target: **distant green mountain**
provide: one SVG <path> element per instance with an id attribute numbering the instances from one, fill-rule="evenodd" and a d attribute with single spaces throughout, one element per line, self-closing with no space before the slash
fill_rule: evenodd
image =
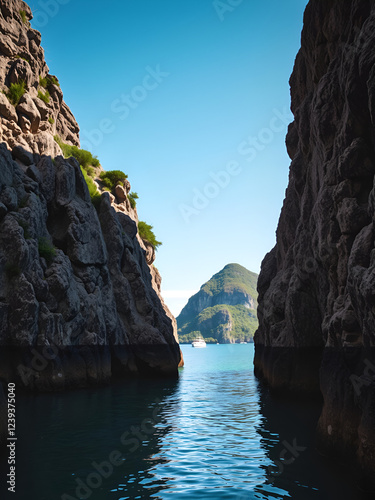
<path id="1" fill-rule="evenodd" d="M 256 312 L 258 295 L 256 289 L 258 275 L 237 264 L 229 264 L 201 287 L 200 291 L 189 299 L 188 303 L 181 312 L 177 319 L 178 330 L 180 343 L 189 343 L 196 337 L 202 335 L 208 342 L 231 343 L 251 341 L 258 324 Z"/>

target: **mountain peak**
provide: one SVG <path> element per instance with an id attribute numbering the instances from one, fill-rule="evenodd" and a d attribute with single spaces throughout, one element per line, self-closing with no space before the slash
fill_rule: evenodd
<path id="1" fill-rule="evenodd" d="M 223 343 L 230 343 L 238 341 L 247 341 L 251 339 L 257 325 L 256 315 L 257 299 L 257 274 L 250 271 L 238 264 L 230 263 L 217 273 L 208 281 L 202 285 L 198 293 L 191 297 L 177 319 L 181 341 L 190 341 L 190 337 L 200 333 L 206 338 L 210 338 Z"/>
<path id="2" fill-rule="evenodd" d="M 253 303 L 257 298 L 257 292 L 256 287 L 258 275 L 252 272 L 240 265 L 232 263 L 227 265 L 220 271 L 214 275 L 212 277 L 209 281 L 202 285 L 201 290 L 210 295 L 215 296 L 223 292 L 231 293 L 232 291 L 242 292 L 250 297 L 250 302 L 253 307 Z"/>

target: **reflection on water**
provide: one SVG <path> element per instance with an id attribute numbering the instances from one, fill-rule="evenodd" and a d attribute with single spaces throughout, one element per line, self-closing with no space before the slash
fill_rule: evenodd
<path id="1" fill-rule="evenodd" d="M 18 398 L 17 493 L 15 498 L 32 500 L 77 499 L 110 500 L 179 498 L 244 500 L 261 499 L 329 500 L 336 498 L 347 500 L 365 500 L 348 480 L 348 474 L 341 466 L 324 461 L 314 450 L 314 432 L 319 412 L 319 403 L 298 404 L 271 399 L 267 390 L 259 385 L 252 373 L 253 345 L 226 345 L 197 350 L 183 346 L 186 367 L 182 370 L 178 381 L 135 380 L 105 388 L 54 395 L 23 396 Z M 0 471 L 2 480 L 7 470 L 2 467 Z"/>
<path id="2" fill-rule="evenodd" d="M 296 500 L 328 500 L 332 499 L 349 500 L 369 500 L 374 497 L 360 492 L 350 468 L 346 465 L 321 456 L 315 449 L 315 431 L 319 416 L 321 404 L 317 401 L 309 400 L 289 401 L 281 398 L 271 397 L 267 388 L 259 384 L 260 410 L 263 417 L 258 431 L 262 438 L 261 445 L 267 455 L 271 460 L 273 465 L 267 469 L 267 480 L 263 488 L 269 487 L 284 491 L 284 495 L 275 498 L 292 498 Z M 274 498 L 271 494 L 268 498 Z"/>
<path id="3" fill-rule="evenodd" d="M 161 382 L 133 380 L 126 384 L 117 384 L 110 387 L 54 395 L 18 396 L 17 413 L 17 498 L 32 500 L 50 500 L 64 498 L 62 494 L 67 494 L 66 500 L 70 498 L 114 499 L 136 497 L 111 492 L 116 485 L 120 492 L 125 484 L 128 490 L 135 491 L 144 498 L 149 498 L 150 492 L 142 493 L 142 482 L 148 479 L 150 470 L 158 463 L 165 462 L 164 458 L 155 458 L 160 452 L 160 442 L 171 429 L 170 422 L 160 421 L 161 409 L 167 410 L 170 398 L 176 390 L 178 381 L 166 381 Z M 2 480 L 7 472 L 3 465 L 0 472 Z M 1 490 L 0 499 L 4 497 Z"/>

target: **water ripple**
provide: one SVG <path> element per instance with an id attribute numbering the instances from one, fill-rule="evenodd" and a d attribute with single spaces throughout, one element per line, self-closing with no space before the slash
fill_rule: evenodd
<path id="1" fill-rule="evenodd" d="M 64 494 L 73 499 L 110 500 L 163 499 L 258 500 L 272 499 L 315 500 L 368 500 L 359 494 L 350 481 L 350 474 L 317 456 L 314 445 L 314 430 L 320 409 L 313 405 L 306 407 L 273 400 L 254 378 L 252 367 L 253 345 L 233 346 L 210 346 L 201 350 L 183 347 L 186 368 L 182 369 L 179 381 L 149 381 L 135 380 L 105 388 L 55 395 L 19 396 L 17 425 L 19 434 L 17 466 L 19 497 L 34 500 L 65 500 Z M 5 477 L 5 465 L 1 464 L 0 473 Z M 117 452 L 116 465 L 109 462 Z"/>

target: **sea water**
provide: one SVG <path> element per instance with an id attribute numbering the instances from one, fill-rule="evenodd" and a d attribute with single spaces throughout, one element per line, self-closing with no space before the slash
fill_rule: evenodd
<path id="1" fill-rule="evenodd" d="M 90 499 L 94 500 L 175 499 L 250 500 L 255 499 L 332 500 L 360 500 L 368 498 L 357 489 L 346 466 L 320 456 L 315 450 L 314 433 L 320 410 L 319 402 L 290 402 L 273 398 L 254 376 L 252 362 L 255 346 L 248 345 L 209 345 L 203 349 L 182 346 L 185 363 L 178 380 L 129 380 L 108 387 L 51 395 L 17 395 L 17 442 L 16 495 L 6 492 L 6 464 L 3 459 L 0 471 L 2 491 L 0 497 L 30 500 L 55 500 Z"/>

